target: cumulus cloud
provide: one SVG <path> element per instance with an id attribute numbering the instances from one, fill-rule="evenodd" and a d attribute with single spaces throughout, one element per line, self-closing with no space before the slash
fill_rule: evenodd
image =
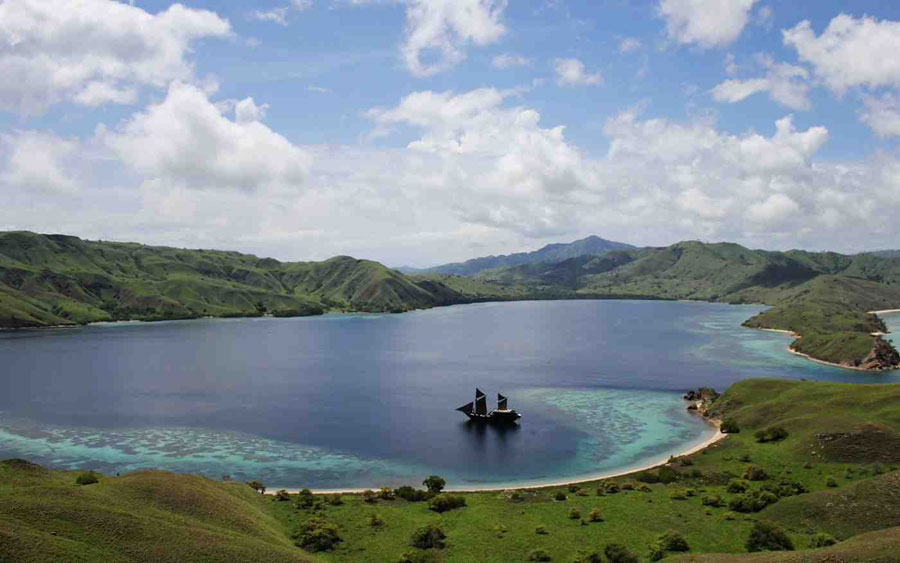
<path id="1" fill-rule="evenodd" d="M 591 73 L 587 72 L 584 63 L 577 59 L 571 58 L 557 58 L 554 62 L 554 68 L 560 85 L 595 85 L 603 83 L 603 78 L 600 72 Z"/>
<path id="2" fill-rule="evenodd" d="M 194 86 L 176 82 L 171 85 L 164 100 L 135 115 L 114 130 L 99 129 L 97 135 L 123 163 L 141 173 L 144 177 L 188 188 L 235 188 L 254 189 L 271 186 L 300 187 L 308 171 L 309 158 L 306 153 L 260 122 L 265 106 L 258 106 L 251 97 L 234 104 L 235 120 L 229 119 L 218 106 L 209 100 L 206 93 Z"/>
<path id="3" fill-rule="evenodd" d="M 504 69 L 516 67 L 528 66 L 532 64 L 533 60 L 530 58 L 519 55 L 504 53 L 505 54 L 496 55 L 492 60 L 492 64 L 495 68 Z"/>
<path id="4" fill-rule="evenodd" d="M 694 44 L 706 48 L 726 45 L 736 40 L 748 21 L 750 11 L 757 0 L 660 0 L 657 11 L 666 21 L 668 36 L 680 44 Z"/>
<path id="5" fill-rule="evenodd" d="M 879 97 L 867 95 L 862 97 L 864 106 L 860 113 L 860 120 L 867 125 L 880 137 L 900 136 L 900 96 L 895 93 L 886 93 Z"/>
<path id="6" fill-rule="evenodd" d="M 466 58 L 465 46 L 470 43 L 481 46 L 496 42 L 506 31 L 500 19 L 506 7 L 506 0 L 406 0 L 406 39 L 401 49 L 403 57 L 409 70 L 417 76 L 427 76 L 449 69 Z"/>
<path id="7" fill-rule="evenodd" d="M 176 3 L 158 14 L 151 14 L 137 7 L 111 0 L 6 0 L 0 4 L 0 92 L 0 108 L 30 114 L 43 112 L 50 105 L 65 100 L 92 106 L 108 103 L 131 103 L 137 99 L 138 89 L 145 86 L 163 88 L 172 80 L 190 80 L 194 69 L 187 56 L 194 41 L 207 37 L 222 37 L 231 33 L 228 21 L 209 11 L 192 9 Z"/>
<path id="8" fill-rule="evenodd" d="M 760 78 L 726 80 L 714 87 L 711 92 L 714 99 L 720 102 L 734 103 L 742 101 L 752 95 L 761 92 L 768 92 L 770 99 L 788 108 L 799 110 L 810 109 L 811 105 L 808 97 L 809 85 L 808 81 L 809 73 L 802 67 L 786 63 L 777 63 L 768 57 L 760 57 L 762 64 L 766 69 L 765 76 Z"/>
<path id="9" fill-rule="evenodd" d="M 5 185 L 12 189 L 29 191 L 38 190 L 51 193 L 75 193 L 80 188 L 71 171 L 73 167 L 71 160 L 80 148 L 76 140 L 59 138 L 49 133 L 34 131 L 20 131 L 0 136 L 0 146 L 7 155 L 6 170 L 0 177 L 0 184 Z"/>
<path id="10" fill-rule="evenodd" d="M 816 35 L 809 21 L 802 21 L 793 28 L 783 31 L 784 44 L 795 47 L 799 59 L 812 65 L 816 76 L 837 94 L 843 94 L 848 88 L 856 86 L 876 87 L 885 86 L 900 86 L 900 57 L 893 56 L 900 51 L 900 22 L 878 19 L 867 16 L 856 18 L 844 13 L 833 18 L 821 35 Z"/>
<path id="11" fill-rule="evenodd" d="M 250 13 L 250 18 L 260 21 L 272 22 L 282 26 L 288 26 L 288 16 L 291 10 L 298 11 L 302 11 L 311 8 L 313 4 L 312 0 L 293 0 L 290 4 L 273 8 L 269 10 L 260 11 L 256 10 Z"/>

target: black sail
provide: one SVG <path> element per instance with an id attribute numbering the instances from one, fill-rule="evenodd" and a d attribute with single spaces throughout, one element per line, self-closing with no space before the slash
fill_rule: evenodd
<path id="1" fill-rule="evenodd" d="M 463 406 L 456 409 L 457 410 L 463 412 L 467 414 L 472 412 L 473 410 L 474 403 L 473 402 L 469 402 L 469 403 Z"/>
<path id="2" fill-rule="evenodd" d="M 498 403 L 497 409 L 500 410 L 507 410 L 507 398 L 504 396 L 498 393 Z"/>
<path id="3" fill-rule="evenodd" d="M 487 410 L 486 395 L 478 389 L 476 387 L 475 413 L 481 415 L 487 415 Z"/>

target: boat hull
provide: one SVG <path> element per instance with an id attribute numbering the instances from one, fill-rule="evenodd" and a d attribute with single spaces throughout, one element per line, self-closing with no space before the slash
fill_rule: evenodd
<path id="1" fill-rule="evenodd" d="M 514 410 L 509 411 L 492 411 L 487 414 L 479 414 L 472 412 L 466 414 L 470 420 L 478 422 L 491 423 L 500 423 L 500 424 L 516 422 L 522 416 Z"/>

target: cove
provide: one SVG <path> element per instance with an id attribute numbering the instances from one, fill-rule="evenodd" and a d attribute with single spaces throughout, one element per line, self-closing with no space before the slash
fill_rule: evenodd
<path id="1" fill-rule="evenodd" d="M 314 318 L 211 319 L 152 323 L 120 323 L 72 329 L 12 331 L 0 335 L 0 457 L 23 457 L 55 467 L 89 467 L 111 473 L 150 467 L 240 479 L 261 478 L 271 487 L 351 488 L 418 483 L 426 474 L 440 473 L 456 488 L 551 483 L 634 466 L 686 448 L 710 433 L 706 424 L 686 412 L 679 396 L 687 389 L 709 384 L 721 390 L 741 378 L 770 376 L 858 382 L 900 381 L 898 372 L 867 374 L 816 364 L 785 352 L 789 336 L 741 328 L 740 323 L 762 307 L 686 302 L 582 300 L 491 303 L 447 307 L 396 315 L 333 314 Z M 476 385 L 493 397 L 501 391 L 524 416 L 517 427 L 502 429 L 471 425 L 454 408 L 470 400 Z"/>

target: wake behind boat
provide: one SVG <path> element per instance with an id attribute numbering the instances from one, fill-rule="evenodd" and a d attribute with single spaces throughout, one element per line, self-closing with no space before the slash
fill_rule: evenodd
<path id="1" fill-rule="evenodd" d="M 455 409 L 462 412 L 468 416 L 470 420 L 483 422 L 504 423 L 512 423 L 522 417 L 515 409 L 509 409 L 507 403 L 507 398 L 498 393 L 497 408 L 489 412 L 487 410 L 486 395 L 477 387 L 475 401 Z"/>

